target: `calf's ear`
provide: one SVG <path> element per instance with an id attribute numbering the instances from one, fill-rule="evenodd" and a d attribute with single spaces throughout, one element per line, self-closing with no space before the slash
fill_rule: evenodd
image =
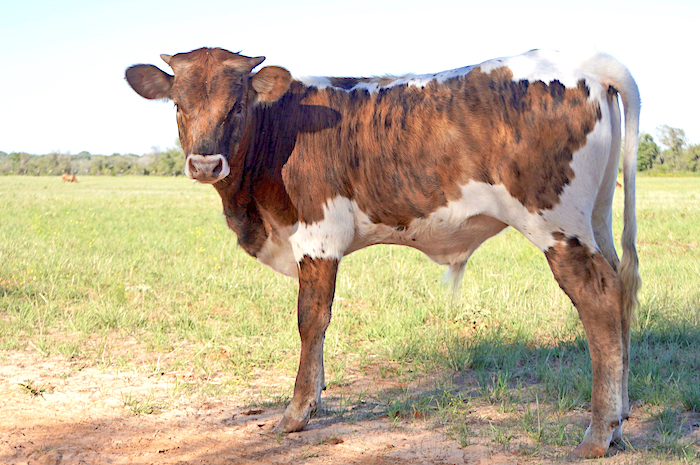
<path id="1" fill-rule="evenodd" d="M 268 103 L 273 102 L 280 98 L 288 89 L 291 83 L 292 79 L 290 72 L 284 68 L 275 66 L 268 66 L 263 68 L 252 77 L 252 86 L 256 93 L 258 101 Z"/>
<path id="2" fill-rule="evenodd" d="M 172 85 L 173 76 L 169 75 L 153 65 L 140 64 L 129 67 L 126 71 L 125 76 L 127 81 L 134 91 L 143 97 L 149 99 L 166 99 L 170 98 L 170 92 Z"/>

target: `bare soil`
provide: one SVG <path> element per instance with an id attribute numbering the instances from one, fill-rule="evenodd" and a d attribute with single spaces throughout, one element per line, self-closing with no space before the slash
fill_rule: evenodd
<path id="1" fill-rule="evenodd" d="M 0 360 L 0 464 L 258 464 L 478 464 L 544 463 L 516 451 L 509 451 L 489 441 L 476 442 L 463 447 L 432 422 L 414 418 L 395 421 L 382 414 L 352 415 L 324 414 L 314 419 L 303 432 L 280 436 L 270 432 L 284 412 L 282 403 L 267 407 L 251 406 L 244 396 L 173 394 L 178 374 L 146 374 L 56 357 L 44 357 L 31 350 L 19 352 L 7 352 Z M 378 389 L 392 380 L 370 379 L 364 377 L 343 387 L 346 393 L 366 391 L 369 387 Z M 632 418 L 632 434 L 641 434 L 642 424 Z M 337 398 L 336 386 L 324 394 L 328 397 Z M 129 399 L 141 401 L 134 407 L 129 407 Z M 363 409 L 363 402 L 356 402 L 352 408 Z"/>

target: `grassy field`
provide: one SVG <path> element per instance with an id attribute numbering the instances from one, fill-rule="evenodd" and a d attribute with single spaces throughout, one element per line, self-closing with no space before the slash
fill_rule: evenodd
<path id="1" fill-rule="evenodd" d="M 178 392 L 213 396 L 244 391 L 256 378 L 273 374 L 280 382 L 250 400 L 251 404 L 283 403 L 289 399 L 298 362 L 299 341 L 296 326 L 296 283 L 258 264 L 241 250 L 222 218 L 220 201 L 213 188 L 182 178 L 140 177 L 81 177 L 78 184 L 62 183 L 59 177 L 0 177 L 0 365 L 3 351 L 32 349 L 39 354 L 85 359 L 90 364 L 154 373 L 186 371 L 195 375 L 176 387 Z M 386 415 L 390 423 L 420 418 L 463 445 L 478 441 L 527 457 L 556 457 L 570 450 L 582 437 L 586 428 L 570 419 L 586 410 L 590 399 L 591 371 L 583 330 L 574 308 L 555 282 L 543 256 L 517 232 L 509 230 L 487 242 L 469 262 L 459 298 L 454 298 L 440 282 L 444 270 L 413 249 L 379 246 L 352 253 L 341 265 L 332 322 L 326 337 L 326 379 L 330 388 L 346 385 L 349 380 L 376 375 L 398 379 L 404 387 L 375 396 L 373 415 Z M 643 178 L 638 178 L 638 245 L 643 283 L 633 335 L 630 390 L 634 414 L 645 433 L 628 443 L 629 463 L 690 462 L 700 459 L 697 426 L 700 398 L 700 178 Z M 353 404 L 364 403 L 362 391 L 328 406 L 325 415 L 342 415 L 352 422 Z M 616 193 L 615 229 L 619 244 L 621 194 Z M 125 398 L 125 407 L 144 408 L 144 402 Z M 487 408 L 495 414 L 484 420 L 478 413 Z M 227 380 L 211 384 L 213 373 Z"/>

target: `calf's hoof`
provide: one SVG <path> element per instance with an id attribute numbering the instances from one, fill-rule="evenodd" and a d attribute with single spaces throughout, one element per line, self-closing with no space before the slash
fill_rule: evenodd
<path id="1" fill-rule="evenodd" d="M 307 403 L 301 403 L 301 408 L 292 401 L 285 411 L 283 417 L 279 423 L 274 429 L 273 432 L 278 433 L 288 433 L 301 431 L 308 423 L 311 416 L 313 416 L 320 411 L 321 404 L 320 397 Z"/>
<path id="2" fill-rule="evenodd" d="M 568 456 L 572 459 L 589 459 L 603 457 L 606 453 L 608 448 L 603 446 L 597 446 L 588 442 L 583 442 L 576 447 Z"/>
<path id="3" fill-rule="evenodd" d="M 295 419 L 290 417 L 285 414 L 281 420 L 278 424 L 273 430 L 274 433 L 289 433 L 301 431 L 307 425 L 309 421 L 309 417 L 301 419 Z"/>

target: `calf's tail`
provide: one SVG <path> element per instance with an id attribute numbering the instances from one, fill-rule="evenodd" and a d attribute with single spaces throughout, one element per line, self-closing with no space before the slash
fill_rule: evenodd
<path id="1" fill-rule="evenodd" d="M 623 174 L 624 188 L 624 225 L 621 239 L 622 255 L 619 272 L 622 283 L 622 305 L 623 315 L 631 321 L 638 302 L 637 294 L 641 284 L 638 256 L 635 243 L 637 231 L 635 199 L 639 122 L 641 103 L 638 87 L 629 70 L 618 61 L 609 55 L 602 53 L 598 53 L 582 65 L 586 71 L 596 74 L 603 84 L 616 90 L 620 96 L 623 102 L 625 127 L 624 138 Z"/>

